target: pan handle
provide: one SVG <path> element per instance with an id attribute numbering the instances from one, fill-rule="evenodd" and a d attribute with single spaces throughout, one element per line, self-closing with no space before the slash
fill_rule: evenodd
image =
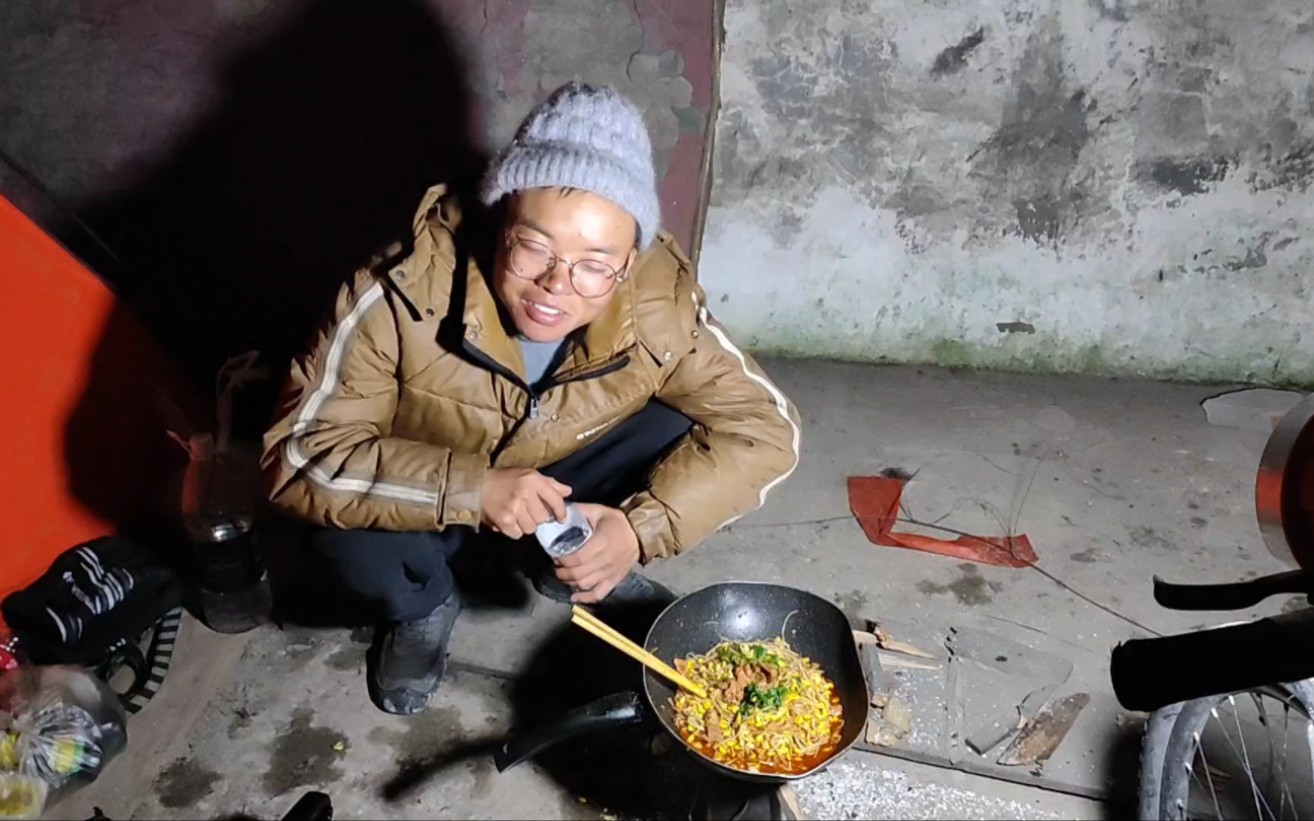
<path id="1" fill-rule="evenodd" d="M 607 696 L 575 709 L 553 722 L 512 738 L 495 753 L 494 762 L 498 771 L 503 772 L 570 738 L 601 729 L 639 723 L 645 716 L 645 709 L 639 693 L 627 691 Z"/>

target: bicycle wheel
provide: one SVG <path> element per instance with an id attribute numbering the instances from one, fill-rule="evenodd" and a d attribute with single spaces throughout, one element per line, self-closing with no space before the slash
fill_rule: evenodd
<path id="1" fill-rule="evenodd" d="M 1310 720 L 1310 705 L 1314 703 L 1314 683 L 1306 681 L 1195 700 L 1163 709 L 1151 717 L 1143 752 L 1140 812 L 1142 818 L 1182 819 L 1277 819 L 1314 817 L 1314 724 Z"/>
<path id="2" fill-rule="evenodd" d="M 1137 812 L 1138 821 L 1157 821 L 1161 816 L 1161 801 L 1164 758 L 1173 727 L 1184 705 L 1180 702 L 1154 711 L 1147 720 L 1141 750 L 1140 773 Z"/>

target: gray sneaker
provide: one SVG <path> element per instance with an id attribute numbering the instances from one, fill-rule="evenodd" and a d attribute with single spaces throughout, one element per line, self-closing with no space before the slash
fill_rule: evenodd
<path id="1" fill-rule="evenodd" d="M 439 685 L 445 669 L 449 639 L 460 609 L 459 599 L 454 595 L 423 619 L 392 625 L 378 629 L 374 646 L 368 659 L 368 683 L 371 700 L 380 710 L 397 715 L 411 715 L 423 711 Z"/>

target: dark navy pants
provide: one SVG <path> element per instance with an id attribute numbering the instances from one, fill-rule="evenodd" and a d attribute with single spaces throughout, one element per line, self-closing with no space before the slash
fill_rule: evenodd
<path id="1" fill-rule="evenodd" d="M 317 570 L 332 575 L 333 587 L 352 600 L 353 609 L 360 608 L 373 623 L 409 621 L 425 617 L 455 592 L 456 586 L 450 564 L 460 551 L 484 538 L 471 527 L 450 526 L 439 532 L 408 532 L 319 528 L 310 531 L 307 545 Z M 566 458 L 539 471 L 572 487 L 571 500 L 616 505 L 641 488 L 649 471 L 691 427 L 690 419 L 660 403 L 652 402 L 640 412 L 618 424 Z M 535 553 L 541 572 L 550 573 L 551 567 L 531 535 L 524 546 Z"/>

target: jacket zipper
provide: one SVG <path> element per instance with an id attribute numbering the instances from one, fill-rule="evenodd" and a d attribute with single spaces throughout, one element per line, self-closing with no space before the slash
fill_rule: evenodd
<path id="1" fill-rule="evenodd" d="M 481 364 L 511 381 L 527 393 L 529 397 L 528 418 L 537 420 L 540 408 L 539 396 L 551 388 L 566 384 L 598 378 L 622 369 L 630 363 L 631 358 L 627 353 L 602 368 L 546 384 L 540 391 L 535 391 L 516 374 L 505 367 L 476 347 L 467 342 L 463 342 L 464 350 Z"/>
<path id="2" fill-rule="evenodd" d="M 528 407 L 527 420 L 537 420 L 540 415 L 540 403 L 539 396 L 552 388 L 565 384 L 599 378 L 624 368 L 630 361 L 629 355 L 624 355 L 603 368 L 559 381 L 552 381 L 542 386 L 541 390 L 536 392 L 531 390 Z M 525 421 L 521 419 L 505 439 L 510 440 Z M 496 452 L 500 452 L 500 446 Z"/>
<path id="3" fill-rule="evenodd" d="M 490 461 L 494 461 L 519 429 L 527 421 L 540 418 L 540 395 L 550 389 L 557 386 L 601 377 L 624 368 L 631 360 L 627 353 L 603 368 L 556 382 L 551 382 L 543 386 L 541 390 L 535 391 L 516 374 L 503 366 L 494 359 L 464 339 L 462 345 L 467 354 L 492 371 L 507 378 L 527 393 L 528 399 L 526 414 L 516 423 L 490 455 Z"/>
<path id="4" fill-rule="evenodd" d="M 598 378 L 622 369 L 631 361 L 629 355 L 624 355 L 603 368 L 558 381 L 552 381 L 542 386 L 539 391 L 530 391 L 527 419 L 536 420 L 540 415 L 540 402 L 539 397 L 545 392 L 561 385 Z"/>

